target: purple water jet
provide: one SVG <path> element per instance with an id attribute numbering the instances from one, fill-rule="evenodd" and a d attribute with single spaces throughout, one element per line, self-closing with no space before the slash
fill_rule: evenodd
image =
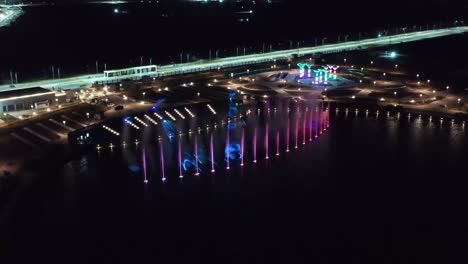
<path id="1" fill-rule="evenodd" d="M 299 124 L 298 126 L 299 119 L 300 118 L 296 117 L 295 132 L 295 147 L 297 150 L 298 146 L 298 128 Z"/>
<path id="2" fill-rule="evenodd" d="M 320 104 L 319 116 L 320 128 L 319 133 L 322 134 L 323 132 L 323 105 L 321 102 Z"/>
<path id="3" fill-rule="evenodd" d="M 276 156 L 279 156 L 279 148 L 280 138 L 280 134 L 279 129 L 276 134 Z"/>
<path id="4" fill-rule="evenodd" d="M 269 126 L 267 122 L 265 130 L 265 159 L 269 159 Z"/>
<path id="5" fill-rule="evenodd" d="M 142 156 L 143 169 L 144 177 L 144 182 L 145 184 L 148 183 L 147 174 L 146 156 L 146 151 L 144 147 L 143 149 Z"/>
<path id="6" fill-rule="evenodd" d="M 305 112 L 304 115 L 303 120 L 302 135 L 302 140 L 303 138 L 302 144 L 305 145 L 306 139 L 306 121 L 307 117 Z"/>
<path id="7" fill-rule="evenodd" d="M 290 151 L 289 147 L 290 143 L 290 119 L 288 116 L 288 120 L 286 134 L 286 152 L 289 152 Z"/>
<path id="8" fill-rule="evenodd" d="M 318 138 L 318 125 L 319 127 L 318 123 L 319 117 L 318 111 L 318 108 L 316 106 L 316 112 L 315 127 L 315 138 Z"/>
<path id="9" fill-rule="evenodd" d="M 253 146 L 253 154 L 254 158 L 253 162 L 256 163 L 257 161 L 257 128 L 254 129 Z"/>
<path id="10" fill-rule="evenodd" d="M 313 112 L 311 108 L 311 111 L 309 113 L 309 141 L 312 141 L 313 125 Z"/>

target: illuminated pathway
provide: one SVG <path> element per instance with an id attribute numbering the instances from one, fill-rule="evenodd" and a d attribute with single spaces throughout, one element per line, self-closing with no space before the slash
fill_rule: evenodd
<path id="1" fill-rule="evenodd" d="M 333 53 L 359 49 L 363 49 L 415 41 L 446 36 L 456 34 L 461 34 L 468 31 L 468 27 L 458 27 L 454 28 L 442 29 L 415 32 L 363 40 L 324 45 L 320 46 L 270 52 L 265 53 L 223 58 L 211 61 L 205 60 L 190 63 L 159 66 L 156 73 L 151 74 L 152 77 L 167 76 L 218 69 L 265 62 L 286 59 L 295 54 L 302 55 L 317 53 Z M 60 79 L 50 80 L 46 80 L 16 84 L 14 89 L 20 89 L 34 87 L 73 89 L 90 85 L 96 82 L 103 83 L 109 83 L 122 81 L 124 79 L 139 79 L 142 75 L 138 74 L 121 77 L 115 77 L 107 78 L 102 74 L 92 74 Z M 0 85 L 0 91 L 13 89 L 8 85 Z"/>
<path id="2" fill-rule="evenodd" d="M 23 12 L 20 8 L 14 7 L 2 7 L 0 4 L 0 27 L 7 26 L 11 23 L 15 21 Z"/>

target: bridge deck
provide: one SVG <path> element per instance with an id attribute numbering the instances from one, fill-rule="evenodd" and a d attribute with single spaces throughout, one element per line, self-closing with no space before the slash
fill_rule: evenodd
<path id="1" fill-rule="evenodd" d="M 352 41 L 334 44 L 329 44 L 320 46 L 299 48 L 300 49 L 283 50 L 264 53 L 233 57 L 227 57 L 209 61 L 203 60 L 189 63 L 170 65 L 165 65 L 158 67 L 158 72 L 151 75 L 155 77 L 175 75 L 210 70 L 220 68 L 226 68 L 263 62 L 285 59 L 295 54 L 304 55 L 316 53 L 331 53 L 349 50 L 360 49 L 365 49 L 373 47 L 416 41 L 456 34 L 461 34 L 468 31 L 468 27 L 457 27 L 452 28 L 422 31 L 356 41 Z M 65 89 L 74 89 L 100 82 L 106 83 L 118 82 L 124 79 L 137 79 L 141 77 L 139 74 L 130 76 L 121 77 L 107 78 L 102 74 L 92 74 L 60 79 L 53 79 L 21 83 L 15 84 L 15 88 L 8 85 L 0 85 L 0 91 L 29 88 L 30 87 L 58 88 Z"/>

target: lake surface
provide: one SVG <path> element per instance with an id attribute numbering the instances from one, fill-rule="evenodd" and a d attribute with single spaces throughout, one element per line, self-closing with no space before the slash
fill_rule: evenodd
<path id="1" fill-rule="evenodd" d="M 162 184 L 157 151 L 147 151 L 149 184 L 143 184 L 142 170 L 130 170 L 128 160 L 141 161 L 141 150 L 131 146 L 125 151 L 121 149 L 90 153 L 68 164 L 61 171 L 51 171 L 25 185 L 5 209 L 6 247 L 10 254 L 26 258 L 53 254 L 58 257 L 74 254 L 85 256 L 102 255 L 112 258 L 121 254 L 174 261 L 217 260 L 225 262 L 256 261 L 298 261 L 309 260 L 324 263 L 346 260 L 353 263 L 373 261 L 406 262 L 425 260 L 455 260 L 459 255 L 464 223 L 464 188 L 468 146 L 467 133 L 461 124 L 446 122 L 441 125 L 437 119 L 429 123 L 428 117 L 412 118 L 370 114 L 367 118 L 363 111 L 356 117 L 354 112 L 340 111 L 337 116 L 332 112 L 330 130 L 312 142 L 286 153 L 283 146 L 279 157 L 272 156 L 269 160 L 261 159 L 255 165 L 248 156 L 243 168 L 234 160 L 228 173 L 221 161 L 214 174 L 203 170 L 199 177 L 184 171 L 185 179 L 179 180 L 177 171 L 167 168 L 166 183 Z"/>

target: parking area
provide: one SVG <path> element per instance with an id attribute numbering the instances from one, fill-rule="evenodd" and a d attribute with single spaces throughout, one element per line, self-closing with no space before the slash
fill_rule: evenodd
<path id="1" fill-rule="evenodd" d="M 98 107 L 92 105 L 84 104 L 81 105 L 48 114 L 35 117 L 15 123 L 13 127 L 6 127 L 1 129 L 0 132 L 2 135 L 0 142 L 0 148 L 10 150 L 1 152 L 2 164 L 20 157 L 26 153 L 32 154 L 39 150 L 45 149 L 49 144 L 60 144 L 66 142 L 68 133 L 100 121 L 94 117 L 101 111 Z"/>

